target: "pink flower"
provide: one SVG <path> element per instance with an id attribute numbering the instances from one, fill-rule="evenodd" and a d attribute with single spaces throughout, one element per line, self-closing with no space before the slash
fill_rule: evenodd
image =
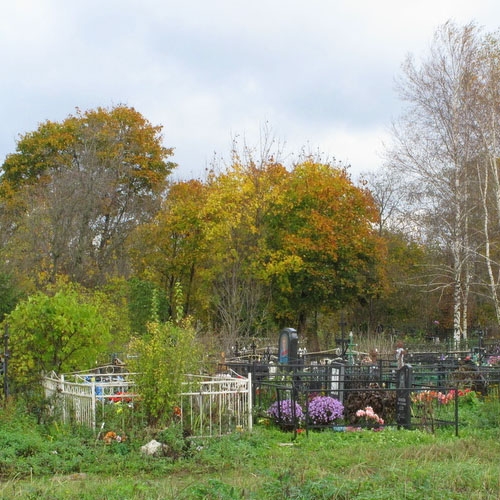
<path id="1" fill-rule="evenodd" d="M 371 420 L 372 421 L 379 425 L 383 425 L 384 424 L 384 420 L 375 413 L 372 407 L 368 406 L 364 408 L 366 409 L 361 409 L 356 412 L 356 416 L 359 418 L 363 418 L 365 419 L 367 424 L 372 424 Z"/>

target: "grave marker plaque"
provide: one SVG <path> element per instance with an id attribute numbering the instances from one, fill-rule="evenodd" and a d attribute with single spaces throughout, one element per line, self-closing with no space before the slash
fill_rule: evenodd
<path id="1" fill-rule="evenodd" d="M 397 398 L 396 407 L 396 420 L 398 427 L 411 428 L 411 404 L 410 395 L 413 382 L 413 374 L 411 366 L 406 364 L 396 371 L 396 394 Z"/>

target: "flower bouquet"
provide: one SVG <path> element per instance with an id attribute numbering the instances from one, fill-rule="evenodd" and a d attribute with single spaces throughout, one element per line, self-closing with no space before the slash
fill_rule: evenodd
<path id="1" fill-rule="evenodd" d="M 376 430 L 380 430 L 384 424 L 384 420 L 376 414 L 371 406 L 368 406 L 363 409 L 361 409 L 356 412 L 356 416 L 360 422 L 364 422 L 366 427 Z"/>

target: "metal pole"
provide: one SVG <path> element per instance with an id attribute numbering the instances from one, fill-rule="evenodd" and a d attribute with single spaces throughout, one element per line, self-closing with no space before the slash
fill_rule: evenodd
<path id="1" fill-rule="evenodd" d="M 247 388 L 248 398 L 248 430 L 252 432 L 253 424 L 253 411 L 252 390 L 252 375 L 250 372 L 248 375 L 248 384 Z"/>
<path id="2" fill-rule="evenodd" d="M 345 359 L 347 350 L 347 343 L 345 337 L 345 327 L 347 323 L 345 320 L 344 316 L 344 312 L 342 309 L 341 314 L 341 318 L 340 322 L 341 330 L 341 355 L 342 359 Z"/>

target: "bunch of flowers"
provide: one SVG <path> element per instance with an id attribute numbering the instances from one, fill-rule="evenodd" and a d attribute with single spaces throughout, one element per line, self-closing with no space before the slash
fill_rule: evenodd
<path id="1" fill-rule="evenodd" d="M 289 399 L 285 400 L 277 401 L 271 405 L 267 411 L 268 416 L 273 419 L 276 423 L 283 424 L 294 424 L 294 417 L 298 423 L 304 419 L 304 414 L 301 406 L 296 402 L 294 403 Z"/>
<path id="2" fill-rule="evenodd" d="M 437 400 L 442 403 L 445 404 L 451 399 L 441 392 L 429 390 L 426 390 L 412 395 L 412 400 L 415 402 L 424 403 L 428 403 Z"/>
<path id="3" fill-rule="evenodd" d="M 436 400 L 441 404 L 447 404 L 454 400 L 456 391 L 453 389 L 445 393 L 438 391 L 427 390 L 412 395 L 413 402 L 422 403 L 429 403 Z M 468 388 L 463 390 L 459 389 L 457 393 L 459 398 L 469 395 L 473 392 Z"/>
<path id="4" fill-rule="evenodd" d="M 363 409 L 361 409 L 356 412 L 356 416 L 361 420 L 365 419 L 364 420 L 366 424 L 370 427 L 378 427 L 384 424 L 384 420 L 376 414 L 371 406 L 368 406 Z"/>
<path id="5" fill-rule="evenodd" d="M 321 425 L 332 424 L 334 421 L 343 417 L 344 407 L 340 401 L 330 396 L 316 396 L 309 402 L 308 411 L 309 418 L 312 423 L 316 425 Z"/>
<path id="6" fill-rule="evenodd" d="M 110 396 L 110 401 L 114 403 L 118 403 L 122 402 L 131 403 L 132 401 L 132 397 L 125 392 L 120 391 L 115 393 L 111 398 Z"/>
<path id="7" fill-rule="evenodd" d="M 104 435 L 103 440 L 106 444 L 110 444 L 113 442 L 118 442 L 118 443 L 126 441 L 126 436 L 124 435 L 119 435 L 113 431 L 109 431 Z"/>
<path id="8" fill-rule="evenodd" d="M 496 365 L 500 364 L 500 356 L 496 355 L 493 355 L 488 358 L 487 363 L 489 365 Z"/>

